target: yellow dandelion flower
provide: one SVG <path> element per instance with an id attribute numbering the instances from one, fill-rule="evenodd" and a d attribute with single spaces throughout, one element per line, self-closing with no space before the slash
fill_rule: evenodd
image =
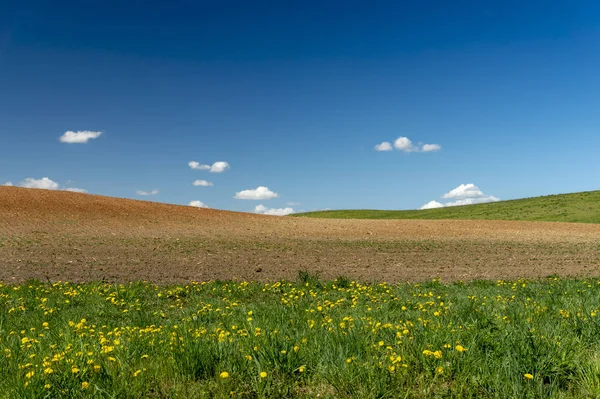
<path id="1" fill-rule="evenodd" d="M 260 378 L 266 378 L 268 374 L 266 373 L 268 372 L 263 371 L 261 372 L 260 373 Z"/>
<path id="2" fill-rule="evenodd" d="M 139 370 L 136 370 L 133 374 L 134 377 L 136 377 L 143 371 Z"/>
<path id="3" fill-rule="evenodd" d="M 525 373 L 527 374 L 524 374 L 524 378 L 527 379 L 532 379 L 535 377 L 531 374 L 529 373 Z"/>
<path id="4" fill-rule="evenodd" d="M 436 369 L 436 373 L 441 374 L 443 374 L 444 370 L 443 371 L 443 367 L 437 367 Z"/>
<path id="5" fill-rule="evenodd" d="M 49 367 L 45 369 L 44 368 L 44 373 L 46 374 L 50 374 L 54 372 L 55 371 L 51 368 Z"/>
<path id="6" fill-rule="evenodd" d="M 221 377 L 219 378 L 225 379 L 230 377 L 228 376 L 230 376 L 228 372 L 224 371 L 222 372 L 221 372 L 219 376 Z"/>
<path id="7" fill-rule="evenodd" d="M 458 352 L 465 352 L 467 349 L 460 345 L 456 345 L 455 350 Z"/>
<path id="8" fill-rule="evenodd" d="M 73 367 L 72 369 L 72 373 L 75 374 L 79 373 L 80 371 L 80 369 L 76 367 Z"/>
<path id="9" fill-rule="evenodd" d="M 301 373 L 303 373 L 306 369 L 307 368 L 303 365 L 299 367 L 298 371 Z"/>
<path id="10" fill-rule="evenodd" d="M 52 385 L 50 384 L 45 384 L 44 387 L 46 389 L 50 389 Z"/>
<path id="11" fill-rule="evenodd" d="M 35 372 L 33 371 L 31 371 L 26 374 L 26 378 L 30 378 L 29 379 L 33 377 L 35 374 Z"/>
<path id="12" fill-rule="evenodd" d="M 89 387 L 89 383 L 87 382 L 82 382 L 81 385 L 82 389 L 88 389 Z"/>

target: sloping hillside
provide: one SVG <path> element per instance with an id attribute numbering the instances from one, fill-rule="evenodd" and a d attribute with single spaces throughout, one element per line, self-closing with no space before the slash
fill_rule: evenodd
<path id="1" fill-rule="evenodd" d="M 338 210 L 311 212 L 293 215 L 299 217 L 355 219 L 448 219 L 481 220 L 507 220 L 600 223 L 600 191 L 553 195 L 483 204 L 450 207 L 422 210 Z"/>

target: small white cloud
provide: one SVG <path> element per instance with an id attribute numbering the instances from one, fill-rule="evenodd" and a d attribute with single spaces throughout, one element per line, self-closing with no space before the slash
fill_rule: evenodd
<path id="1" fill-rule="evenodd" d="M 198 200 L 193 200 L 195 201 L 191 201 L 188 205 L 194 207 L 207 208 L 208 206 L 204 203 Z"/>
<path id="2" fill-rule="evenodd" d="M 12 182 L 9 181 L 5 183 L 4 186 L 13 186 Z"/>
<path id="3" fill-rule="evenodd" d="M 201 164 L 196 161 L 189 161 L 188 165 L 191 169 L 200 170 L 208 170 L 213 173 L 220 173 L 225 171 L 229 169 L 230 165 L 228 162 L 222 161 L 215 162 L 211 165 L 205 164 Z"/>
<path id="4" fill-rule="evenodd" d="M 189 163 L 188 161 L 188 165 L 191 169 L 200 170 L 209 170 L 211 169 L 211 165 L 201 164 L 198 162 L 194 161 L 190 161 Z"/>
<path id="5" fill-rule="evenodd" d="M 406 152 L 410 152 L 414 151 L 413 145 L 411 140 L 406 137 L 398 137 L 394 142 L 394 147 L 399 150 L 402 151 Z"/>
<path id="6" fill-rule="evenodd" d="M 249 200 L 264 200 L 271 199 L 279 197 L 279 194 L 272 191 L 267 187 L 263 186 L 260 186 L 255 189 L 250 189 L 237 192 L 234 198 L 238 199 Z"/>
<path id="7" fill-rule="evenodd" d="M 67 131 L 61 136 L 59 140 L 64 143 L 71 143 L 69 144 L 76 143 L 87 143 L 91 139 L 95 139 L 102 135 L 102 132 L 98 131 L 76 131 L 78 132 L 71 131 Z"/>
<path id="8" fill-rule="evenodd" d="M 59 187 L 58 183 L 55 182 L 47 177 L 43 177 L 42 179 L 27 178 L 19 184 L 21 187 L 28 188 L 33 188 L 53 190 L 57 190 Z"/>
<path id="9" fill-rule="evenodd" d="M 286 205 L 291 206 L 296 206 L 302 204 L 298 202 L 287 202 Z"/>
<path id="10" fill-rule="evenodd" d="M 257 205 L 254 210 L 255 213 L 265 214 L 266 215 L 281 216 L 285 216 L 291 214 L 295 212 L 293 208 L 289 207 L 283 208 L 268 208 L 262 205 Z"/>
<path id="11" fill-rule="evenodd" d="M 420 208 L 421 210 L 428 209 L 432 209 L 444 207 L 444 204 L 441 203 L 434 200 L 433 200 L 424 205 Z"/>
<path id="12" fill-rule="evenodd" d="M 437 144 L 423 144 L 419 143 L 415 146 L 413 143 L 408 137 L 401 136 L 394 141 L 393 146 L 389 142 L 385 141 L 379 144 L 374 147 L 376 151 L 390 151 L 394 148 L 400 151 L 407 152 L 433 152 L 441 150 L 441 145 Z"/>
<path id="13" fill-rule="evenodd" d="M 468 184 L 462 184 L 455 188 L 444 194 L 442 198 L 447 199 L 451 199 L 455 198 L 459 199 L 470 198 L 476 198 L 486 196 L 475 184 L 470 183 Z"/>
<path id="14" fill-rule="evenodd" d="M 229 162 L 219 161 L 214 163 L 213 164 L 211 167 L 210 172 L 215 173 L 220 173 L 225 171 L 229 169 L 230 167 Z"/>
<path id="15" fill-rule="evenodd" d="M 136 191 L 136 194 L 142 196 L 148 196 L 155 195 L 159 194 L 160 191 L 155 189 L 156 190 L 148 191 L 144 191 L 140 190 Z"/>
<path id="16" fill-rule="evenodd" d="M 392 146 L 390 142 L 385 141 L 381 143 L 376 145 L 374 147 L 376 151 L 391 151 L 393 150 Z"/>
<path id="17" fill-rule="evenodd" d="M 468 205 L 492 202 L 500 201 L 500 198 L 483 193 L 476 185 L 470 183 L 468 184 L 462 184 L 446 193 L 441 197 L 444 199 L 453 199 L 454 201 L 443 203 L 432 201 L 422 206 L 420 209 L 428 209 L 444 207 Z"/>
<path id="18" fill-rule="evenodd" d="M 500 201 L 500 199 L 494 196 L 481 196 L 483 197 L 474 198 L 470 198 L 460 199 L 456 201 L 450 202 L 445 204 L 445 206 L 457 206 L 477 204 L 483 203 L 494 202 Z"/>
<path id="19" fill-rule="evenodd" d="M 424 144 L 422 147 L 422 152 L 433 152 L 441 150 L 441 145 L 437 144 Z"/>
<path id="20" fill-rule="evenodd" d="M 255 213 L 263 213 L 267 211 L 269 209 L 263 205 L 260 204 L 256 206 L 254 210 Z"/>
<path id="21" fill-rule="evenodd" d="M 66 191 L 80 193 L 87 193 L 87 190 L 79 188 L 66 188 L 62 190 Z"/>
<path id="22" fill-rule="evenodd" d="M 194 187 L 195 186 L 202 186 L 204 187 L 213 186 L 213 183 L 205 180 L 197 180 L 193 182 Z"/>

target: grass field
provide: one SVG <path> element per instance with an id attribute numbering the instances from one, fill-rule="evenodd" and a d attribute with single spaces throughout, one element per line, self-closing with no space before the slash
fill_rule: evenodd
<path id="1" fill-rule="evenodd" d="M 161 287 L 148 283 L 113 285 L 98 283 L 77 284 L 57 283 L 51 285 L 34 282 L 0 287 L 0 395 L 9 398 L 76 397 L 287 398 L 432 398 L 439 397 L 502 398 L 597 398 L 600 394 L 600 280 L 564 280 L 554 277 L 533 281 L 499 281 L 443 284 L 437 281 L 420 284 L 363 285 L 344 278 L 324 283 L 308 273 L 301 273 L 299 281 L 266 283 L 218 282 Z"/>
<path id="2" fill-rule="evenodd" d="M 424 210 L 337 210 L 323 211 L 295 214 L 298 217 L 357 219 L 459 219 L 543 221 L 594 223 L 600 223 L 600 191 L 554 195 L 474 205 L 449 207 Z"/>

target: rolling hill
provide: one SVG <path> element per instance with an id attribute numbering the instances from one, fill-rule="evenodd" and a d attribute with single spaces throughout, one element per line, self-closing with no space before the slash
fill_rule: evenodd
<path id="1" fill-rule="evenodd" d="M 297 217 L 352 219 L 437 219 L 494 220 L 539 221 L 594 223 L 600 223 L 600 191 L 585 192 L 554 195 L 471 205 L 450 207 L 422 210 L 338 210 L 322 211 L 294 214 Z"/>

